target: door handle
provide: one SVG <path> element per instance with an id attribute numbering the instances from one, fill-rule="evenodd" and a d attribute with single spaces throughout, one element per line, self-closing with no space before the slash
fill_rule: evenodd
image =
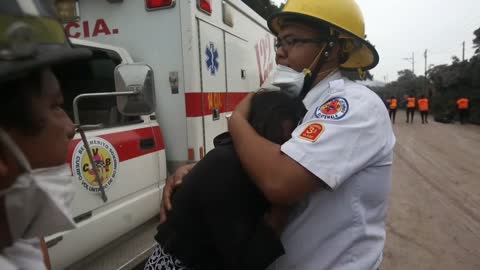
<path id="1" fill-rule="evenodd" d="M 88 212 L 82 214 L 73 218 L 73 219 L 75 223 L 79 223 L 92 217 L 92 211 L 88 211 Z"/>
<path id="2" fill-rule="evenodd" d="M 63 240 L 63 236 L 59 236 L 51 240 L 46 243 L 47 248 L 50 248 L 56 245 L 61 241 Z"/>
<path id="3" fill-rule="evenodd" d="M 145 139 L 141 139 L 140 142 L 140 146 L 141 150 L 145 151 L 150 150 L 155 148 L 155 142 L 153 138 L 149 138 Z"/>
<path id="4" fill-rule="evenodd" d="M 212 120 L 215 121 L 219 120 L 220 118 L 220 112 L 218 108 L 214 108 L 212 111 Z"/>

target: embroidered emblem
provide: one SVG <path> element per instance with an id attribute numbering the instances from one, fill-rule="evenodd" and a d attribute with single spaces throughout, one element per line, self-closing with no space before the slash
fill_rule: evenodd
<path id="1" fill-rule="evenodd" d="M 323 125 L 319 122 L 315 122 L 310 124 L 302 131 L 302 132 L 299 136 L 300 138 L 308 141 L 313 142 L 317 141 L 325 129 Z"/>
<path id="2" fill-rule="evenodd" d="M 330 99 L 322 105 L 318 107 L 317 108 L 315 112 L 315 116 L 320 119 L 331 120 L 338 120 L 344 117 L 347 113 L 349 109 L 349 104 L 347 100 L 345 98 L 341 97 L 335 97 Z"/>

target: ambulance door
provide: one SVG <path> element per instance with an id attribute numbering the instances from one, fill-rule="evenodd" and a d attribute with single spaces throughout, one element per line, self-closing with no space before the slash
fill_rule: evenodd
<path id="1" fill-rule="evenodd" d="M 68 157 L 72 169 L 76 194 L 72 204 L 72 211 L 77 228 L 48 241 L 51 259 L 54 269 L 65 269 L 69 264 L 87 256 L 96 250 L 150 219 L 159 212 L 159 181 L 164 174 L 165 166 L 159 167 L 160 158 L 164 155 L 164 144 L 161 140 L 159 126 L 153 127 L 149 116 L 124 116 L 118 112 L 115 97 L 91 97 L 80 100 L 78 107 L 80 124 L 90 126 L 86 135 L 106 196 L 102 199 L 100 186 L 97 181 L 85 146 L 77 133 L 72 141 Z M 124 61 L 117 51 L 103 48 L 91 48 L 93 52 L 92 58 L 54 67 L 54 71 L 58 78 L 64 95 L 65 110 L 73 120 L 73 99 L 81 94 L 107 92 L 115 92 L 114 71 L 115 67 Z"/>
<path id="2" fill-rule="evenodd" d="M 255 66 L 251 64 L 256 62 L 251 48 L 249 48 L 249 44 L 246 40 L 228 33 L 225 33 L 226 55 L 227 85 L 226 112 L 232 112 L 237 104 L 247 95 L 247 93 L 258 89 L 258 83 L 255 79 L 257 76 Z"/>
<path id="3" fill-rule="evenodd" d="M 93 97 L 82 99 L 79 103 L 79 117 L 81 125 L 98 126 L 87 131 L 86 135 L 93 155 L 93 159 L 99 169 L 103 187 L 107 197 L 107 201 L 103 201 L 100 195 L 99 185 L 96 181 L 94 172 L 89 160 L 85 147 L 78 133 L 71 143 L 69 156 L 76 187 L 76 195 L 72 206 L 74 214 L 80 222 L 85 217 L 94 217 L 97 210 L 146 189 L 157 186 L 160 179 L 159 152 L 163 150 L 164 146 L 157 126 L 153 128 L 148 116 L 123 116 L 117 110 L 115 97 Z M 65 99 L 65 111 L 73 118 L 73 99 L 80 94 L 115 91 L 114 74 L 115 67 L 122 62 L 120 55 L 112 50 L 90 48 L 93 52 L 93 57 L 87 60 L 78 61 L 64 66 L 55 67 L 55 71 L 61 84 Z M 137 217 L 132 213 L 132 221 Z"/>
<path id="4" fill-rule="evenodd" d="M 226 63 L 224 43 L 224 31 L 197 18 L 199 33 L 200 64 L 202 101 L 205 153 L 213 148 L 213 138 L 217 135 L 227 130 L 227 124 L 225 116 L 226 102 Z"/>

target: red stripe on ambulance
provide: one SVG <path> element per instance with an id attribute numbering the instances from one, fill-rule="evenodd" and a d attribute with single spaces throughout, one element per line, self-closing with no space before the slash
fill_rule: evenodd
<path id="1" fill-rule="evenodd" d="M 150 127 L 137 129 L 102 135 L 97 136 L 106 140 L 112 144 L 118 154 L 120 162 L 126 161 L 135 158 L 165 149 L 164 143 L 160 128 L 158 126 L 154 127 Z M 144 139 L 153 139 L 155 142 L 155 146 L 147 150 L 142 150 L 139 143 Z M 79 138 L 71 141 L 69 146 L 68 163 L 71 163 L 74 150 L 80 140 Z M 87 140 L 91 137 L 87 135 Z"/>
<path id="2" fill-rule="evenodd" d="M 249 92 L 219 92 L 209 92 L 207 93 L 185 93 L 186 113 L 186 117 L 197 117 L 201 116 L 212 115 L 214 109 L 217 108 L 220 113 L 229 112 L 233 111 L 235 107 Z"/>

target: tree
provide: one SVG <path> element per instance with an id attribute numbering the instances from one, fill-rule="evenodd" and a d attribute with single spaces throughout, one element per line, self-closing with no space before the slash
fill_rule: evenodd
<path id="1" fill-rule="evenodd" d="M 395 81 L 387 84 L 383 87 L 377 87 L 373 90 L 380 96 L 384 99 L 394 96 L 399 100 L 399 107 L 404 108 L 406 105 L 406 101 L 405 96 L 410 95 L 417 97 L 424 95 L 429 96 L 430 89 L 426 82 L 426 78 L 423 76 L 417 76 L 410 70 L 406 69 L 398 72 L 399 78 Z"/>
<path id="2" fill-rule="evenodd" d="M 242 1 L 257 13 L 265 19 L 266 19 L 271 15 L 274 13 L 279 11 L 279 8 L 275 5 L 270 2 L 270 0 L 242 0 Z"/>
<path id="3" fill-rule="evenodd" d="M 400 99 L 400 107 L 404 106 L 405 102 L 402 102 L 402 97 L 407 94 L 411 94 L 417 96 L 424 94 L 431 97 L 431 111 L 437 121 L 446 122 L 450 122 L 456 117 L 456 101 L 460 96 L 464 96 L 470 99 L 470 122 L 480 124 L 480 28 L 474 31 L 475 38 L 473 42 L 476 49 L 476 53 L 470 60 L 462 61 L 456 56 L 452 56 L 452 63 L 435 66 L 431 66 L 427 72 L 427 77 L 417 76 L 410 70 L 402 70 L 398 72 L 399 76 L 397 80 L 386 85 L 382 88 L 377 88 L 373 90 L 382 97 L 386 97 L 395 96 Z"/>
<path id="4" fill-rule="evenodd" d="M 342 71 L 342 75 L 343 75 L 353 81 L 366 80 L 373 80 L 373 76 L 369 71 L 365 71 L 364 74 L 361 74 L 357 71 Z"/>
<path id="5" fill-rule="evenodd" d="M 434 67 L 428 72 L 428 76 L 436 92 L 435 96 L 432 103 L 432 112 L 437 118 L 444 119 L 454 119 L 456 111 L 455 101 L 461 96 L 465 96 L 469 98 L 471 103 L 470 120 L 474 123 L 480 123 L 480 56 L 479 52 L 480 48 L 480 28 L 474 31 L 475 38 L 474 41 L 475 46 L 477 48 L 476 53 L 470 60 L 461 62 L 458 57 L 452 56 L 452 64 L 448 65 L 442 65 Z"/>
<path id="6" fill-rule="evenodd" d="M 399 76 L 397 80 L 400 81 L 413 81 L 416 77 L 416 76 L 411 70 L 407 69 L 396 72 L 398 75 Z"/>
<path id="7" fill-rule="evenodd" d="M 475 49 L 476 47 L 475 54 L 479 54 L 480 52 L 480 28 L 478 28 L 478 29 L 474 31 L 475 39 L 473 40 L 474 46 Z"/>
<path id="8" fill-rule="evenodd" d="M 456 64 L 460 63 L 460 59 L 456 56 L 452 56 L 451 58 L 452 60 L 452 64 Z"/>

